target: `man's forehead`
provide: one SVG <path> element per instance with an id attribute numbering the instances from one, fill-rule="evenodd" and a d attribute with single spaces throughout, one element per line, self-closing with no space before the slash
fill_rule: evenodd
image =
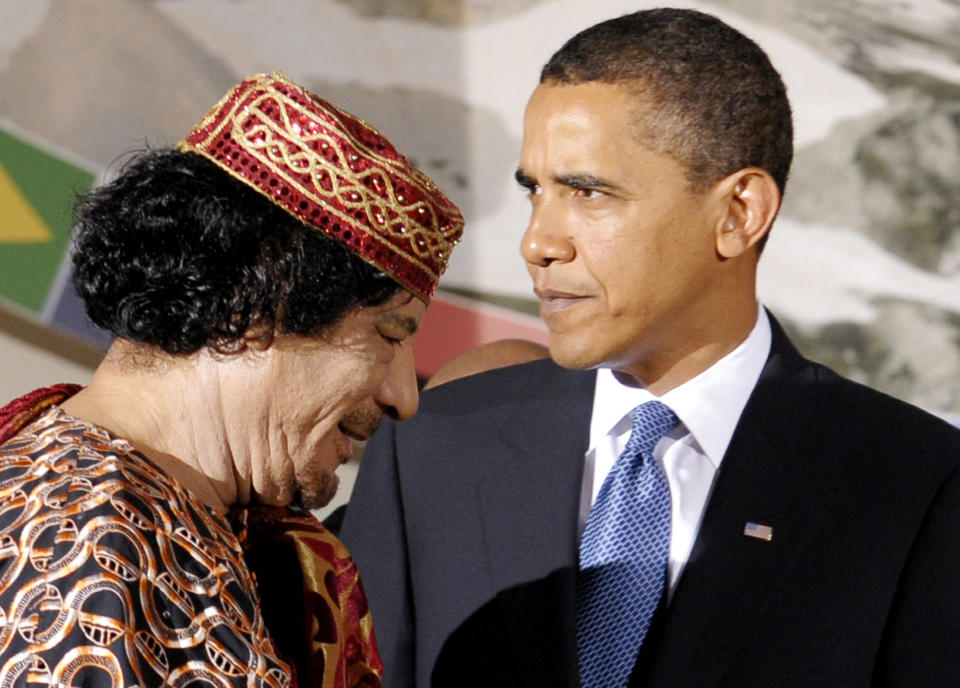
<path id="1" fill-rule="evenodd" d="M 371 317 L 378 322 L 412 322 L 416 328 L 427 306 L 422 300 L 404 289 L 400 289 L 384 303 L 369 309 Z"/>
<path id="2" fill-rule="evenodd" d="M 628 91 L 609 84 L 590 82 L 576 85 L 541 85 L 535 90 L 528 103 L 525 115 L 523 147 L 528 147 L 531 143 L 570 146 L 577 144 L 587 145 L 605 140 L 611 134 L 615 136 L 628 131 L 635 117 L 635 104 Z"/>
<path id="3" fill-rule="evenodd" d="M 534 177 L 534 169 L 541 161 L 536 156 L 545 156 L 550 160 L 551 175 L 576 177 L 597 176 L 617 176 L 608 164 L 617 160 L 628 166 L 633 152 L 626 150 L 636 145 L 645 153 L 668 156 L 679 162 L 676 156 L 670 154 L 685 125 L 678 113 L 656 99 L 642 81 L 621 84 L 611 84 L 600 82 L 582 82 L 574 84 L 545 83 L 538 86 L 528 103 L 517 178 Z M 605 175 L 592 164 L 583 165 L 585 161 L 597 162 L 599 155 L 608 162 Z"/>
<path id="4" fill-rule="evenodd" d="M 391 336 L 410 336 L 418 330 L 427 305 L 404 288 L 400 288 L 383 303 L 371 305 L 357 305 L 327 329 L 321 336 L 329 342 L 335 344 L 356 339 L 366 339 L 382 328 L 389 328 Z"/>

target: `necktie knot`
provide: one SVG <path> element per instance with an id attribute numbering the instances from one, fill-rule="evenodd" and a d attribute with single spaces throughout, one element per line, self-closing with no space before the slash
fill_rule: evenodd
<path id="1" fill-rule="evenodd" d="M 678 418 L 669 407 L 659 401 L 649 401 L 638 406 L 634 409 L 633 413 L 631 434 L 624 452 L 630 451 L 634 455 L 638 453 L 649 456 L 660 439 L 674 428 L 678 423 Z"/>

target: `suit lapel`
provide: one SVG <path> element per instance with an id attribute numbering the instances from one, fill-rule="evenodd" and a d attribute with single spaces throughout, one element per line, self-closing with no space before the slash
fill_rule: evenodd
<path id="1" fill-rule="evenodd" d="M 480 485 L 478 496 L 489 575 L 498 593 L 495 602 L 500 618 L 498 628 L 507 629 L 506 645 L 510 648 L 519 684 L 576 685 L 577 679 L 573 600 L 573 583 L 577 562 L 577 522 L 584 456 L 587 447 L 595 374 L 564 371 L 549 363 L 545 379 L 530 380 L 532 395 L 516 408 L 506 408 L 491 451 L 483 452 L 490 457 L 488 473 Z"/>
<path id="2" fill-rule="evenodd" d="M 771 355 L 744 411 L 720 469 L 693 551 L 678 586 L 659 634 L 645 643 L 636 675 L 644 678 L 642 685 L 715 685 L 734 662 L 750 659 L 748 653 L 763 645 L 763 636 L 758 621 L 777 610 L 762 611 L 776 603 L 777 594 L 793 564 L 814 542 L 820 518 L 813 507 L 823 466 L 815 457 L 823 457 L 816 431 L 816 389 L 814 369 L 799 356 L 775 322 Z M 772 539 L 766 541 L 743 534 L 748 521 L 772 527 Z"/>

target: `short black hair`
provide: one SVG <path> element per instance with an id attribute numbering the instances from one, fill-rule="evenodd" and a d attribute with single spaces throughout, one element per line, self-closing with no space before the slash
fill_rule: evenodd
<path id="1" fill-rule="evenodd" d="M 712 15 L 693 10 L 662 8 L 633 13 L 596 24 L 575 35 L 551 57 L 541 72 L 540 84 L 572 84 L 595 82 L 622 85 L 642 93 L 646 107 L 636 121 L 639 138 L 652 150 L 671 156 L 686 167 L 688 179 L 694 188 L 703 188 L 742 168 L 758 167 L 770 173 L 783 194 L 793 154 L 791 109 L 782 79 L 758 44 Z"/>
<path id="2" fill-rule="evenodd" d="M 251 331 L 270 340 L 276 332 L 314 336 L 356 307 L 384 303 L 402 287 L 389 276 L 350 252 L 338 241 L 306 225 L 250 187 L 201 156 L 172 149 L 158 149 L 136 153 L 123 167 L 116 179 L 83 195 L 74 207 L 73 281 L 92 322 L 117 336 L 161 349 L 170 354 L 189 354 L 206 347 L 222 353 L 242 350 Z"/>

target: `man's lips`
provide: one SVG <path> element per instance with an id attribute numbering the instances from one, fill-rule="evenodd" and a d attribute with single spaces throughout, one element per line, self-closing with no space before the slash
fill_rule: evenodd
<path id="1" fill-rule="evenodd" d="M 349 440 L 362 443 L 367 441 L 379 425 L 383 415 L 381 411 L 368 408 L 359 408 L 347 414 L 337 425 L 341 437 L 352 450 L 352 444 Z"/>
<path id="2" fill-rule="evenodd" d="M 370 433 L 363 433 L 355 429 L 353 429 L 341 423 L 336 427 L 340 433 L 336 443 L 338 456 L 341 464 L 347 463 L 353 456 L 353 441 L 364 442 L 369 438 Z"/>
<path id="3" fill-rule="evenodd" d="M 590 297 L 584 294 L 548 288 L 534 288 L 534 291 L 540 302 L 541 315 L 548 315 L 559 312 Z"/>
<path id="4" fill-rule="evenodd" d="M 352 439 L 360 442 L 364 442 L 368 440 L 371 433 L 367 433 L 360 430 L 351 428 L 341 423 L 337 425 L 341 433 Z"/>

